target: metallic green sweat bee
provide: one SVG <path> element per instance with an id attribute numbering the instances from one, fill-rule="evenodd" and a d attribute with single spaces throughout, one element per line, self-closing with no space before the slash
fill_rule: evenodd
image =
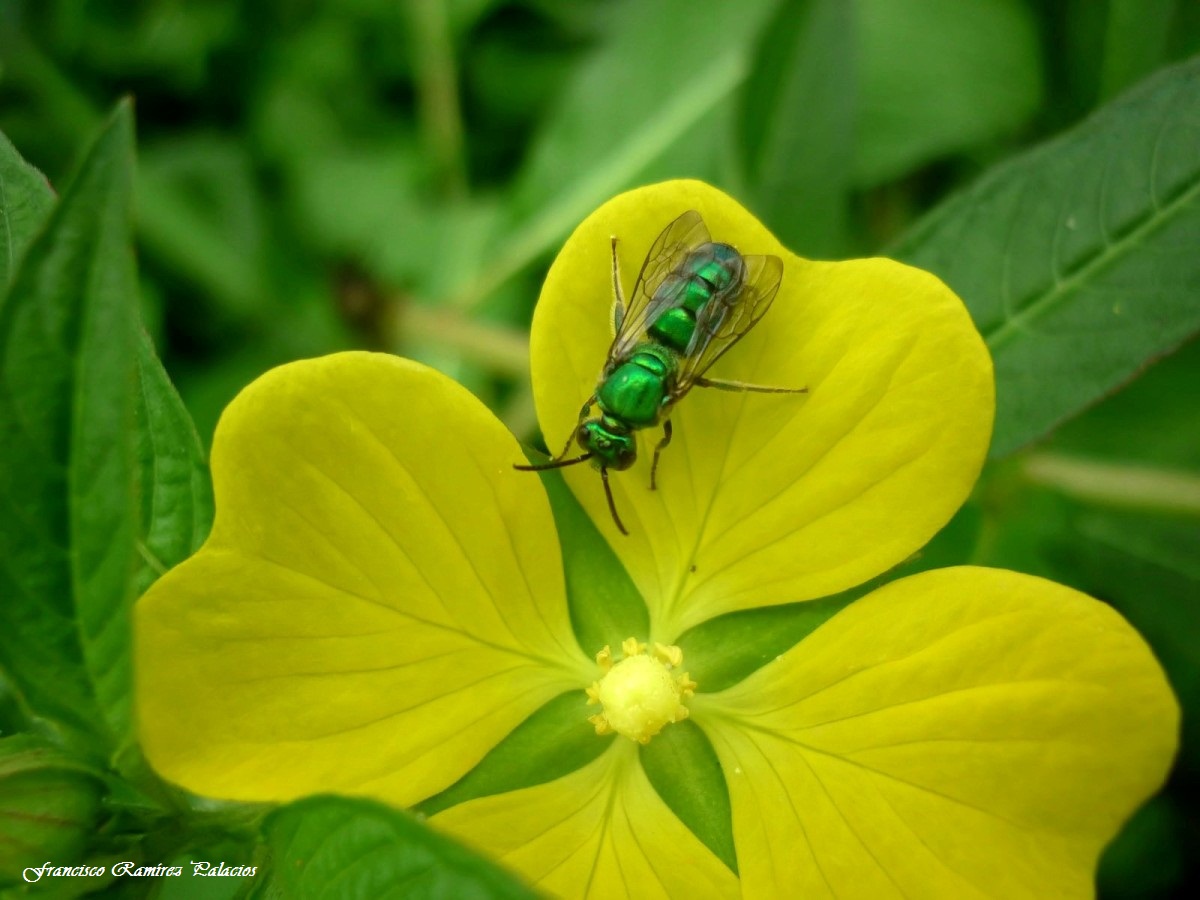
<path id="1" fill-rule="evenodd" d="M 779 257 L 767 255 L 744 256 L 727 243 L 713 242 L 699 213 L 690 209 L 667 226 L 650 249 L 628 303 L 620 285 L 616 237 L 611 238 L 614 336 L 597 387 L 581 410 L 577 425 L 561 453 L 547 464 L 513 466 L 522 471 L 541 471 L 589 461 L 600 471 L 611 515 L 621 533 L 628 534 L 616 510 L 607 471 L 629 469 L 637 459 L 636 431 L 662 423 L 663 435 L 655 448 L 649 487 L 653 490 L 660 454 L 672 440 L 671 410 L 694 386 L 764 393 L 802 393 L 808 390 L 763 386 L 704 377 L 706 372 L 765 315 L 780 286 L 783 266 Z M 574 441 L 586 452 L 576 458 L 565 458 Z M 587 418 L 592 406 L 599 406 L 600 416 Z"/>

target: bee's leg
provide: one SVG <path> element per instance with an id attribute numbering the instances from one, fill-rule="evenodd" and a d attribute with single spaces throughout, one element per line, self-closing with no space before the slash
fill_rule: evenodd
<path id="1" fill-rule="evenodd" d="M 584 404 L 579 414 L 576 427 L 585 420 L 590 409 L 596 403 L 596 395 L 593 393 Z M 574 429 L 569 436 L 563 449 L 559 455 L 553 458 L 557 461 L 565 458 L 570 450 L 576 436 L 576 432 Z"/>
<path id="2" fill-rule="evenodd" d="M 629 533 L 623 524 L 617 512 L 609 481 L 607 466 L 600 469 L 603 485 L 611 515 L 620 532 L 627 536 Z"/>
<path id="3" fill-rule="evenodd" d="M 808 393 L 808 387 L 796 388 L 788 388 L 758 385 L 737 381 L 711 379 L 703 377 L 698 377 L 694 379 L 693 385 L 701 387 L 708 387 L 726 391 L 739 392 L 780 393 Z"/>
<path id="4" fill-rule="evenodd" d="M 672 438 L 672 426 L 670 420 L 668 419 L 663 422 L 663 436 L 655 448 L 652 464 L 650 486 L 651 490 L 656 490 L 656 472 L 660 454 L 662 450 L 668 446 Z"/>
<path id="5" fill-rule="evenodd" d="M 617 238 L 614 234 L 610 239 L 611 253 L 613 300 L 611 321 L 612 325 L 612 336 L 615 337 L 620 331 L 627 308 L 620 281 L 619 267 L 617 253 Z"/>

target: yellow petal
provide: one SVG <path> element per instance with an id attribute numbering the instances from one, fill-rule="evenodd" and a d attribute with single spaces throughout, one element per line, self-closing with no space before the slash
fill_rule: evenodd
<path id="1" fill-rule="evenodd" d="M 587 766 L 563 778 L 534 787 L 472 801 L 438 814 L 430 822 L 520 873 L 536 887 L 557 896 L 577 898 L 680 898 L 739 897 L 737 878 L 680 821 L 659 798 L 638 763 L 636 744 L 619 738 L 605 754 Z"/>
<path id="2" fill-rule="evenodd" d="M 201 551 L 158 581 L 136 607 L 137 700 L 142 741 L 147 756 L 162 775 L 198 793 L 244 800 L 285 800 L 321 790 L 365 794 L 400 804 L 416 802 L 456 780 L 529 713 L 560 692 L 585 684 L 593 668 L 575 644 L 567 617 L 557 541 L 546 495 L 511 464 L 522 458 L 517 443 L 488 411 L 460 386 L 417 364 L 381 354 L 347 353 L 276 368 L 245 389 L 224 413 L 211 452 L 217 512 L 213 533 Z"/>
<path id="3" fill-rule="evenodd" d="M 1179 711 L 1163 673 L 1143 641 L 1113 609 L 1061 585 L 1012 572 L 965 567 L 928 572 L 892 583 L 850 606 L 776 661 L 727 692 L 693 699 L 693 719 L 710 735 L 729 781 L 739 864 L 747 896 L 878 897 L 1091 897 L 1097 855 L 1135 808 L 1162 784 L 1177 746 Z"/>
<path id="4" fill-rule="evenodd" d="M 749 335 L 713 367 L 711 377 L 782 387 L 808 387 L 808 394 L 750 394 L 695 388 L 674 408 L 674 441 L 662 454 L 656 491 L 649 491 L 649 464 L 660 429 L 643 431 L 637 466 L 625 472 L 610 472 L 616 504 L 632 535 L 621 536 L 610 519 L 598 474 L 584 466 L 563 470 L 568 482 L 617 552 L 650 606 L 655 639 L 668 643 L 687 627 L 727 611 L 824 596 L 858 584 L 911 555 L 945 523 L 968 495 L 984 460 L 995 409 L 991 360 L 961 301 L 931 274 L 880 258 L 835 264 L 806 261 L 789 253 L 748 212 L 719 191 L 698 182 L 676 181 L 628 192 L 608 202 L 580 225 L 559 254 L 546 280 L 534 319 L 532 338 L 533 383 L 540 421 L 551 452 L 559 452 L 600 375 L 610 342 L 611 274 L 609 236 L 618 236 L 623 289 L 630 296 L 644 255 L 665 225 L 689 208 L 700 211 L 714 240 L 731 242 L 744 254 L 775 254 L 785 261 L 781 289 L 768 313 Z"/>

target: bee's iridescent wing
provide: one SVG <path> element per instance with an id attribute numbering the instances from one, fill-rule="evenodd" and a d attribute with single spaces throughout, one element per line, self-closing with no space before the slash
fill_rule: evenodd
<path id="1" fill-rule="evenodd" d="M 689 210 L 670 223 L 654 242 L 644 262 L 626 309 L 619 317 L 619 327 L 609 350 L 607 359 L 609 364 L 627 358 L 635 346 L 644 339 L 648 324 L 653 322 L 663 310 L 675 306 L 686 282 L 680 277 L 676 285 L 670 280 L 692 249 L 710 240 L 708 231 L 699 213 L 694 210 Z"/>
<path id="2" fill-rule="evenodd" d="M 753 328 L 767 312 L 780 286 L 783 270 L 782 260 L 777 256 L 756 255 L 743 257 L 745 272 L 742 288 L 738 292 L 716 297 L 698 313 L 696 329 L 678 372 L 674 401 L 678 401 L 711 366 Z"/>

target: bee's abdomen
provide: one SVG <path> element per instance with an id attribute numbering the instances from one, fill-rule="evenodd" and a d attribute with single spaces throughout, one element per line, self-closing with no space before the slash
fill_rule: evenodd
<path id="1" fill-rule="evenodd" d="M 703 281 L 709 285 L 713 294 L 739 287 L 745 276 L 745 264 L 740 254 L 730 244 L 710 243 L 701 246 L 691 253 L 681 267 L 683 273 Z"/>
<path id="2" fill-rule="evenodd" d="M 739 253 L 727 244 L 708 243 L 700 246 L 690 254 L 680 266 L 665 279 L 656 296 L 668 291 L 677 296 L 677 304 L 661 313 L 647 328 L 648 335 L 678 353 L 684 353 L 691 342 L 695 331 L 697 314 L 717 295 L 738 288 L 744 277 L 744 263 Z"/>
<path id="3" fill-rule="evenodd" d="M 690 342 L 696 326 L 696 313 L 684 307 L 675 307 L 662 313 L 648 328 L 648 336 L 682 354 Z"/>

